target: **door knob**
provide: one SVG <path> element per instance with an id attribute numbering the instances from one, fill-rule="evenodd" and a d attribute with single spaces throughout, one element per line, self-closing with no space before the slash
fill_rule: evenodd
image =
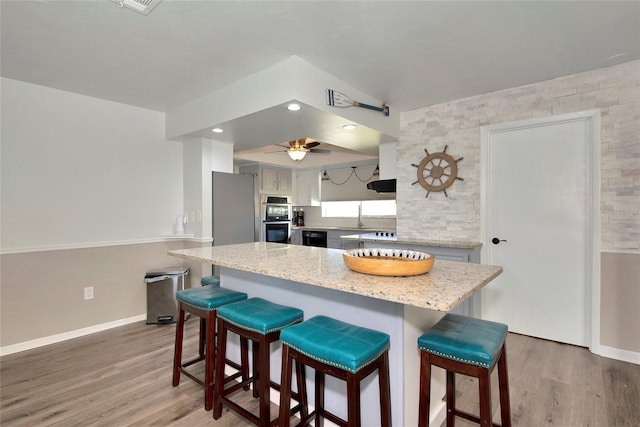
<path id="1" fill-rule="evenodd" d="M 507 242 L 507 240 L 501 239 L 497 239 L 499 238 L 495 237 L 491 240 L 492 242 L 492 243 L 497 245 L 498 244 L 501 242 Z"/>

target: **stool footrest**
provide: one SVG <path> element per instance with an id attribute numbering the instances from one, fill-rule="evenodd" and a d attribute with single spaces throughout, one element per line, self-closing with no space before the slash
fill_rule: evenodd
<path id="1" fill-rule="evenodd" d="M 464 419 L 480 424 L 481 422 L 480 418 L 477 416 L 467 412 L 456 409 L 453 411 L 454 415 L 454 416 L 458 416 Z M 501 427 L 501 425 L 500 424 L 492 423 L 492 427 Z"/>
<path id="2" fill-rule="evenodd" d="M 181 366 L 181 368 L 185 368 L 194 364 L 202 361 L 205 360 L 205 355 L 202 355 L 184 363 Z"/>
<path id="3" fill-rule="evenodd" d="M 179 369 L 181 373 L 191 379 L 199 385 L 204 387 L 205 385 L 203 380 L 195 376 L 183 368 L 181 366 Z"/>

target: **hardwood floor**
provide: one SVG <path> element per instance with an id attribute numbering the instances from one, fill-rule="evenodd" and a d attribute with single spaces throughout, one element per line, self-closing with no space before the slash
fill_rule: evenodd
<path id="1" fill-rule="evenodd" d="M 171 368 L 173 353 L 174 327 L 137 323 L 41 348 L 2 357 L 0 361 L 0 425 L 5 426 L 213 426 L 221 427 L 244 426 L 248 424 L 233 413 L 225 412 L 220 420 L 214 421 L 210 412 L 203 411 L 203 388 L 184 377 L 179 387 L 171 387 Z M 640 366 L 599 357 L 582 348 L 510 333 L 507 342 L 507 349 L 513 426 L 640 426 Z M 470 411 L 478 411 L 477 380 L 457 376 L 458 406 Z M 193 318 L 187 322 L 187 346 L 196 347 L 197 321 Z M 492 375 L 494 421 L 500 423 L 497 392 L 497 371 Z M 257 402 L 247 393 L 241 398 L 257 408 Z M 476 425 L 457 418 L 457 427 Z M 273 405 L 272 412 L 275 417 L 277 408 Z"/>

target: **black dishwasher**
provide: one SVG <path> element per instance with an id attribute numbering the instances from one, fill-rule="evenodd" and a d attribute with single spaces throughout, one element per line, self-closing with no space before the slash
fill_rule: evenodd
<path id="1" fill-rule="evenodd" d="M 302 230 L 302 242 L 304 246 L 311 246 L 322 247 L 327 248 L 327 231 L 307 230 Z"/>

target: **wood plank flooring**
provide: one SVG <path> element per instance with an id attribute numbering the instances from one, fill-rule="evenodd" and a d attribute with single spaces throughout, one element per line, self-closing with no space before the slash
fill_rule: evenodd
<path id="1" fill-rule="evenodd" d="M 3 427 L 18 426 L 211 426 L 222 427 L 245 426 L 246 422 L 232 413 L 224 411 L 222 419 L 214 421 L 210 412 L 203 411 L 203 388 L 183 377 L 179 387 L 171 387 L 171 368 L 173 353 L 174 326 L 147 325 L 141 322 L 52 345 L 0 358 L 0 423 Z M 510 333 L 507 347 L 513 426 L 619 426 L 640 427 L 640 366 L 599 357 L 582 348 Z M 458 375 L 457 380 L 458 406 L 469 411 L 478 411 L 477 380 Z M 197 319 L 187 321 L 185 348 L 196 348 Z M 497 371 L 492 375 L 494 421 L 500 423 L 497 389 Z M 257 409 L 257 402 L 246 393 L 240 398 Z M 461 427 L 476 425 L 457 418 L 456 425 Z M 274 404 L 271 412 L 275 416 L 277 409 Z"/>

